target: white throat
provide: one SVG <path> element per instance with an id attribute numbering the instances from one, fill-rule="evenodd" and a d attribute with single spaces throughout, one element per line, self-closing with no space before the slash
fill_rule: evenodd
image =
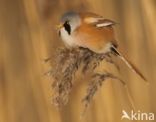
<path id="1" fill-rule="evenodd" d="M 69 35 L 67 31 L 66 32 L 65 28 L 61 28 L 60 33 L 60 35 L 62 39 L 66 46 L 71 47 L 75 47 L 76 46 L 75 41 L 77 40 L 74 40 L 73 34 Z"/>

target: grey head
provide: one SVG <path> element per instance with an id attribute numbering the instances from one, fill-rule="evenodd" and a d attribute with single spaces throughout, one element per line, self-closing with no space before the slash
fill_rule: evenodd
<path id="1" fill-rule="evenodd" d="M 60 21 L 62 22 L 60 23 L 63 23 L 64 30 L 65 29 L 68 33 L 70 36 L 74 30 L 79 26 L 80 26 L 81 22 L 81 20 L 78 13 L 76 12 L 70 12 L 72 11 L 66 13 L 62 16 Z"/>

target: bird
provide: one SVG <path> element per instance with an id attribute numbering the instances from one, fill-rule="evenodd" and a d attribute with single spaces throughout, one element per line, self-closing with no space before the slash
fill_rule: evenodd
<path id="1" fill-rule="evenodd" d="M 101 54 L 111 53 L 114 54 L 122 60 L 130 69 L 131 70 L 138 75 L 145 81 L 147 81 L 147 80 L 144 76 L 126 57 L 121 54 L 118 49 L 118 44 L 115 37 L 114 28 L 113 28 L 117 23 L 116 22 L 109 19 L 105 19 L 104 17 L 94 13 L 90 12 L 80 12 L 70 11 L 65 13 L 64 13 L 60 19 L 59 25 L 57 26 L 59 35 L 64 43 L 66 47 L 70 48 L 81 47 L 86 48 L 94 52 L 94 53 Z"/>

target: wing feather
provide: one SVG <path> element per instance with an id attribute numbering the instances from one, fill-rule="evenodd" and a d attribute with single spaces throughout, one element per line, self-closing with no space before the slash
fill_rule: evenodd
<path id="1" fill-rule="evenodd" d="M 82 13 L 81 15 L 83 19 L 86 24 L 91 24 L 95 25 L 95 26 L 100 28 L 103 27 L 112 26 L 116 24 L 117 24 L 117 23 L 113 21 L 108 19 L 104 19 L 102 16 L 92 13 L 85 13 L 85 15 Z"/>

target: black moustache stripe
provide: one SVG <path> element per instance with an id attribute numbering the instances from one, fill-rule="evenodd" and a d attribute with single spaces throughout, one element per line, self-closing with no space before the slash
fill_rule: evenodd
<path id="1" fill-rule="evenodd" d="M 70 36 L 71 32 L 71 27 L 67 21 L 64 23 L 64 27 L 66 31 L 67 31 Z"/>

